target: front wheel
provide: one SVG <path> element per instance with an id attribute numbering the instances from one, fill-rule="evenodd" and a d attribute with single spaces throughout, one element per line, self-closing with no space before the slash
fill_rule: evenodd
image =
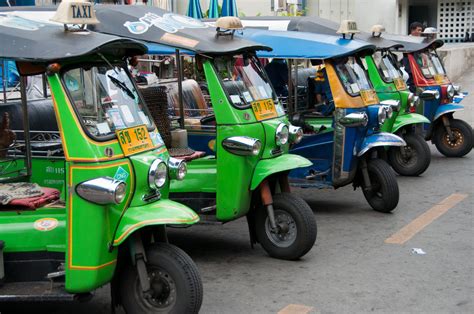
<path id="1" fill-rule="evenodd" d="M 417 176 L 423 173 L 427 169 L 430 164 L 431 158 L 431 153 L 428 145 L 422 137 L 416 134 L 410 133 L 403 136 L 403 138 L 407 145 L 400 147 L 392 147 L 389 149 L 388 156 L 390 164 L 395 171 L 401 175 L 406 176 Z"/>
<path id="2" fill-rule="evenodd" d="M 438 123 L 436 127 L 434 136 L 433 141 L 438 151 L 447 157 L 463 157 L 471 151 L 473 144 L 473 140 L 472 129 L 470 125 L 464 121 L 456 119 L 450 119 L 450 126 L 452 133 L 452 137 L 451 139 L 443 123 Z"/>
<path id="3" fill-rule="evenodd" d="M 373 209 L 380 212 L 389 213 L 395 209 L 399 200 L 399 193 L 398 184 L 394 173 L 388 164 L 384 160 L 378 159 L 372 159 L 368 161 L 367 168 L 371 184 L 370 188 L 363 186 L 363 193 L 366 199 Z"/>
<path id="4" fill-rule="evenodd" d="M 166 243 L 154 243 L 146 250 L 147 262 L 146 267 L 150 281 L 151 291 L 148 296 L 143 293 L 137 273 L 136 267 L 129 263 L 120 275 L 119 282 L 120 295 L 125 311 L 129 314 L 176 313 L 198 313 L 202 303 L 203 293 L 203 288 L 200 276 L 197 267 L 189 256 L 183 251 L 177 247 Z"/>
<path id="5" fill-rule="evenodd" d="M 277 226 L 277 230 L 272 230 L 266 208 L 258 208 L 256 213 L 255 230 L 258 241 L 269 255 L 276 258 L 288 260 L 295 260 L 306 254 L 313 246 L 316 240 L 317 232 L 316 220 L 312 211 L 308 204 L 300 198 L 290 193 L 281 193 L 273 196 L 273 207 Z"/>

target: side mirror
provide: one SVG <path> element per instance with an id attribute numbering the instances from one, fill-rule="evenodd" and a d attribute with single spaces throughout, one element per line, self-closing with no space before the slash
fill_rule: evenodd
<path id="1" fill-rule="evenodd" d="M 429 101 L 433 100 L 438 99 L 440 98 L 440 94 L 438 90 L 425 90 L 419 95 L 420 99 L 424 100 L 425 101 Z"/>
<path id="2" fill-rule="evenodd" d="M 399 100 L 383 100 L 385 101 L 381 101 L 381 105 L 387 106 L 391 107 L 394 112 L 399 112 L 401 105 Z"/>

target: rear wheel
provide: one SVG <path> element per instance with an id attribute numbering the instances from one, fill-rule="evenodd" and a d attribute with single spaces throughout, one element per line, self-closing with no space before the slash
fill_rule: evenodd
<path id="1" fill-rule="evenodd" d="M 120 295 L 124 308 L 128 314 L 150 313 L 198 313 L 202 303 L 203 293 L 203 289 L 201 279 L 197 267 L 189 256 L 182 250 L 172 245 L 165 243 L 155 243 L 146 250 L 147 258 L 147 272 L 150 279 L 151 292 L 148 297 L 143 293 L 135 266 L 129 264 L 120 275 L 119 282 Z"/>
<path id="2" fill-rule="evenodd" d="M 258 241 L 270 256 L 277 258 L 288 260 L 294 260 L 299 258 L 306 254 L 313 246 L 316 240 L 317 232 L 317 228 L 314 215 L 308 204 L 302 199 L 290 193 L 281 193 L 273 196 L 273 205 L 276 223 L 279 230 L 272 230 L 266 208 L 261 208 L 257 209 L 256 216 L 255 230 Z"/>
<path id="3" fill-rule="evenodd" d="M 393 211 L 397 206 L 399 199 L 399 193 L 398 184 L 394 173 L 388 164 L 384 160 L 378 159 L 372 159 L 368 161 L 367 168 L 371 184 L 371 188 L 363 187 L 363 194 L 368 202 L 374 210 L 386 213 Z"/>
<path id="4" fill-rule="evenodd" d="M 448 133 L 443 123 L 438 123 L 436 127 L 434 136 L 433 141 L 438 151 L 447 157 L 463 157 L 471 151 L 473 144 L 473 132 L 472 128 L 469 124 L 464 121 L 456 119 L 450 119 L 450 126 L 452 133 L 452 138 L 450 138 Z"/>
<path id="5" fill-rule="evenodd" d="M 430 164 L 431 158 L 431 153 L 428 145 L 422 137 L 416 134 L 410 133 L 404 135 L 403 138 L 407 145 L 400 147 L 390 147 L 388 156 L 390 164 L 395 171 L 401 175 L 408 176 L 417 176 L 423 173 L 427 169 Z"/>

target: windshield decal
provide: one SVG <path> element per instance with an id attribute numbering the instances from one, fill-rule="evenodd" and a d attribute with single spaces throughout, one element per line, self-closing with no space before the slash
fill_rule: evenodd
<path id="1" fill-rule="evenodd" d="M 138 19 L 140 21 L 132 22 L 128 21 L 123 24 L 131 33 L 136 34 L 143 34 L 147 32 L 153 26 L 158 28 L 168 33 L 177 33 L 179 29 L 190 28 L 194 29 L 199 28 L 206 28 L 209 26 L 204 23 L 196 19 L 171 13 L 165 13 L 162 17 L 156 14 L 152 13 L 148 13 Z"/>

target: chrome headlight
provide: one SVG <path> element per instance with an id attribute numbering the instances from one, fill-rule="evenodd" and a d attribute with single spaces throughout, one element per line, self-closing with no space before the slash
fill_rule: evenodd
<path id="1" fill-rule="evenodd" d="M 148 175 L 148 183 L 150 188 L 153 189 L 158 189 L 164 186 L 166 182 L 168 171 L 167 166 L 164 161 L 158 158 L 158 159 L 154 160 L 150 167 Z"/>
<path id="2" fill-rule="evenodd" d="M 449 85 L 447 88 L 447 96 L 451 99 L 453 98 L 455 94 L 455 90 L 453 86 L 454 85 Z"/>
<path id="3" fill-rule="evenodd" d="M 455 95 L 460 94 L 461 92 L 461 86 L 459 85 L 453 85 L 454 91 L 455 91 Z"/>
<path id="4" fill-rule="evenodd" d="M 393 107 L 391 106 L 385 106 L 386 110 L 386 116 L 387 114 L 386 118 L 388 119 L 392 118 L 393 114 Z"/>
<path id="5" fill-rule="evenodd" d="M 113 179 L 109 177 L 100 177 L 98 178 L 92 179 L 81 183 L 77 185 L 76 190 L 77 194 L 84 199 L 93 203 L 104 205 L 107 204 L 118 204 L 122 203 L 126 195 L 126 183 L 119 181 Z"/>
<path id="6" fill-rule="evenodd" d="M 425 90 L 419 95 L 422 100 L 424 100 L 431 101 L 436 99 L 436 100 L 440 98 L 440 94 L 438 90 Z"/>
<path id="7" fill-rule="evenodd" d="M 411 107 L 415 105 L 415 103 L 414 105 L 415 97 L 414 93 L 412 93 L 410 92 L 408 96 L 407 102 L 409 107 Z"/>
<path id="8" fill-rule="evenodd" d="M 300 127 L 294 126 L 290 124 L 289 129 L 290 141 L 295 144 L 299 143 L 302 139 L 304 134 L 303 129 Z"/>
<path id="9" fill-rule="evenodd" d="M 392 112 L 395 111 L 395 112 L 399 112 L 401 105 L 399 100 L 389 99 L 391 100 L 387 100 L 381 101 L 381 105 L 383 105 L 386 107 L 390 107 Z"/>
<path id="10" fill-rule="evenodd" d="M 185 161 L 176 158 L 170 157 L 168 161 L 168 165 L 170 176 L 171 179 L 182 180 L 183 180 L 187 172 L 187 165 Z"/>
<path id="11" fill-rule="evenodd" d="M 280 124 L 279 124 L 276 130 L 275 139 L 276 144 L 279 146 L 285 145 L 288 141 L 289 137 L 289 130 L 288 126 L 282 123 Z"/>
<path id="12" fill-rule="evenodd" d="M 230 137 L 223 140 L 222 144 L 224 148 L 229 152 L 238 155 L 248 156 L 249 155 L 253 155 L 255 156 L 259 154 L 261 147 L 261 142 L 257 139 L 249 137 L 243 136 L 233 136 L 235 137 Z"/>
<path id="13" fill-rule="evenodd" d="M 379 106 L 378 113 L 378 121 L 381 126 L 385 121 L 387 117 L 387 114 L 386 107 L 382 106 Z"/>

